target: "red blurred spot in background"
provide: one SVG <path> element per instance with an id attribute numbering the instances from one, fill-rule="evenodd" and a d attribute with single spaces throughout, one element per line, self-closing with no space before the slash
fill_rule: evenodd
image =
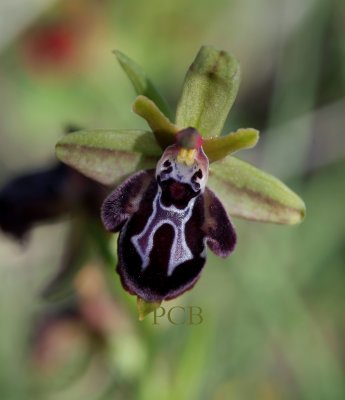
<path id="1" fill-rule="evenodd" d="M 77 51 L 76 47 L 78 42 L 77 37 L 77 33 L 69 26 L 62 22 L 58 21 L 50 25 L 36 27 L 26 38 L 24 48 L 25 54 L 30 61 L 39 64 L 44 67 L 67 66 L 75 61 Z"/>
<path id="2" fill-rule="evenodd" d="M 94 39 L 96 38 L 98 44 L 107 25 L 106 19 L 107 15 L 106 1 L 97 1 L 86 0 L 73 2 L 73 7 L 71 2 L 62 2 L 53 8 L 26 31 L 20 39 L 19 48 L 19 55 L 25 68 L 34 73 L 64 73 L 84 69 L 90 59 L 89 49 L 94 48 Z"/>

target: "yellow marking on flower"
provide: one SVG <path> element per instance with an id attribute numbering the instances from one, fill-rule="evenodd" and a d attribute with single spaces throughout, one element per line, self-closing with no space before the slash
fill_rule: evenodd
<path id="1" fill-rule="evenodd" d="M 190 149 L 182 148 L 179 152 L 177 156 L 177 162 L 180 163 L 184 163 L 188 166 L 192 166 L 195 160 L 196 152 L 196 150 L 194 149 Z"/>
<path id="2" fill-rule="evenodd" d="M 187 155 L 187 150 L 188 149 L 182 148 L 179 152 L 177 156 L 177 162 L 180 163 L 184 163 Z"/>
<path id="3" fill-rule="evenodd" d="M 187 151 L 187 155 L 185 163 L 188 165 L 186 166 L 192 166 L 194 163 L 195 158 L 196 154 L 196 150 L 194 149 L 192 149 Z"/>

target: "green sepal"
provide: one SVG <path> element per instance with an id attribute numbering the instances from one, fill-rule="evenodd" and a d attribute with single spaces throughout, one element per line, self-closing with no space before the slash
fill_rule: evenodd
<path id="1" fill-rule="evenodd" d="M 176 125 L 180 128 L 194 127 L 205 137 L 219 136 L 221 132 L 228 114 L 237 94 L 240 78 L 240 69 L 239 64 L 235 58 L 224 51 L 220 51 L 208 46 L 202 46 L 186 75 L 181 97 L 177 108 L 176 119 Z"/>
<path id="2" fill-rule="evenodd" d="M 133 105 L 133 111 L 140 116 L 145 119 L 152 130 L 158 143 L 163 150 L 168 146 L 175 142 L 175 136 L 178 130 L 178 129 L 159 109 L 154 102 L 145 96 L 140 95 L 136 99 Z"/>
<path id="3" fill-rule="evenodd" d="M 242 149 L 250 148 L 254 147 L 257 143 L 259 138 L 259 131 L 251 128 L 241 128 L 236 131 L 224 136 L 220 136 L 211 138 L 206 138 L 204 141 L 203 148 L 210 162 L 213 162 L 222 159 L 228 155 L 232 154 Z"/>
<path id="4" fill-rule="evenodd" d="M 71 133 L 61 138 L 56 147 L 56 154 L 58 159 L 68 165 L 85 175 L 105 185 L 114 185 L 119 183 L 129 175 L 141 169 L 154 168 L 158 158 L 161 154 L 161 150 L 151 132 L 139 130 L 85 130 Z"/>
<path id="5" fill-rule="evenodd" d="M 145 317 L 149 314 L 157 309 L 161 304 L 161 302 L 147 302 L 141 298 L 139 297 L 137 297 L 137 307 L 140 321 L 144 320 Z"/>
<path id="6" fill-rule="evenodd" d="M 282 182 L 278 179 L 256 168 L 249 164 L 234 157 L 228 157 L 222 161 L 211 165 L 208 183 L 208 187 L 216 192 L 230 216 L 232 216 L 264 222 L 270 222 L 284 224 L 295 224 L 301 222 L 305 215 L 305 205 L 302 199 Z"/>
<path id="7" fill-rule="evenodd" d="M 169 106 L 165 100 L 158 91 L 155 86 L 140 66 L 131 59 L 126 55 L 119 50 L 115 50 L 114 53 L 116 56 L 118 61 L 132 83 L 135 90 L 138 95 L 143 95 L 154 101 L 159 108 L 168 118 L 172 118 L 172 113 Z"/>

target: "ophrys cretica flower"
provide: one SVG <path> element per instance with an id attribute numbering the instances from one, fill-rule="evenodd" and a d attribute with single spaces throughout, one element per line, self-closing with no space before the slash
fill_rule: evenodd
<path id="1" fill-rule="evenodd" d="M 206 258 L 206 245 L 219 256 L 228 256 L 235 245 L 236 236 L 228 215 L 265 222 L 292 224 L 300 222 L 306 213 L 303 201 L 279 180 L 245 162 L 229 155 L 241 149 L 253 147 L 258 141 L 258 131 L 250 128 L 219 136 L 230 108 L 236 96 L 239 83 L 239 63 L 228 53 L 209 47 L 202 47 L 187 73 L 174 123 L 168 119 L 171 115 L 166 104 L 138 65 L 120 52 L 116 53 L 120 63 L 131 80 L 139 96 L 134 103 L 133 110 L 147 121 L 152 131 L 134 130 L 100 130 L 76 132 L 62 139 L 57 145 L 57 156 L 64 162 L 90 177 L 108 186 L 119 185 L 106 200 L 102 209 L 103 222 L 108 230 L 115 232 L 120 231 L 118 246 L 118 271 L 125 289 L 147 302 L 157 302 L 175 297 L 192 287 L 197 280 Z M 212 191 L 221 197 L 222 203 Z"/>

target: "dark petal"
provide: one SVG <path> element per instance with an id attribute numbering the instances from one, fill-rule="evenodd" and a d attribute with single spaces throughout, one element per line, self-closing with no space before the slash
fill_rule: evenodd
<path id="1" fill-rule="evenodd" d="M 106 229 L 111 232 L 115 232 L 119 231 L 130 215 L 137 211 L 142 197 L 150 182 L 154 177 L 154 170 L 150 170 L 146 171 L 140 171 L 131 176 L 113 191 L 105 200 L 101 209 L 101 215 L 102 221 Z"/>
<path id="2" fill-rule="evenodd" d="M 169 275 L 168 266 L 171 255 L 172 243 L 175 235 L 174 230 L 169 223 L 162 224 L 156 231 L 153 238 L 153 245 L 149 259 L 149 264 L 142 269 L 142 259 L 134 245 L 131 238 L 143 231 L 153 210 L 153 201 L 158 187 L 154 180 L 147 190 L 138 210 L 131 218 L 119 235 L 118 253 L 119 261 L 117 268 L 123 287 L 132 294 L 136 295 L 148 302 L 157 302 L 174 298 L 192 288 L 198 279 L 205 263 L 205 253 L 204 234 L 202 230 L 203 220 L 203 206 L 201 197 L 197 198 L 191 217 L 187 223 L 185 229 L 187 244 L 194 258 L 185 261 L 175 267 Z"/>
<path id="3" fill-rule="evenodd" d="M 23 238 L 29 229 L 35 224 L 58 218 L 69 213 L 83 209 L 94 214 L 95 210 L 99 209 L 100 204 L 105 192 L 101 186 L 64 165 L 60 163 L 50 168 L 45 170 L 20 175 L 9 182 L 0 190 L 0 226 L 3 231 L 14 236 L 19 239 Z"/>
<path id="4" fill-rule="evenodd" d="M 51 219 L 56 219 L 68 213 L 86 211 L 94 216 L 98 215 L 101 203 L 106 194 L 106 190 L 99 184 L 86 177 L 69 167 L 61 163 L 54 163 L 54 165 L 36 171 L 26 172 L 15 177 L 0 189 L 0 228 L 6 233 L 10 234 L 18 239 L 22 239 L 34 224 L 44 222 Z M 69 133 L 81 128 L 73 125 L 68 125 L 65 129 L 65 133 Z"/>
<path id="5" fill-rule="evenodd" d="M 203 229 L 207 238 L 207 244 L 212 251 L 217 255 L 223 257 L 227 257 L 234 249 L 236 242 L 236 232 L 221 202 L 210 189 L 206 188 L 203 196 L 204 200 L 205 220 Z"/>

